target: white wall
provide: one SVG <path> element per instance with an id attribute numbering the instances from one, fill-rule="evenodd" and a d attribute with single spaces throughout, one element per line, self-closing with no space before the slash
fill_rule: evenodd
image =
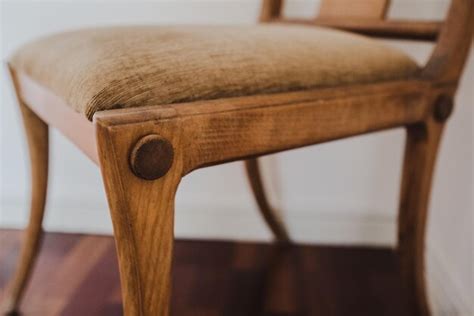
<path id="1" fill-rule="evenodd" d="M 404 133 L 400 130 L 385 132 L 288 152 L 265 158 L 265 169 L 273 200 L 283 212 L 291 233 L 300 242 L 337 244 L 394 245 L 397 201 Z M 446 130 L 434 183 L 434 193 L 429 221 L 428 276 L 439 315 L 467 315 L 472 311 L 473 283 L 473 198 L 473 101 L 474 61 L 472 55 L 459 92 L 457 108 Z M 132 2 L 102 1 L 49 1 L 1 1 L 2 60 L 6 59 L 21 44 L 40 35 L 83 26 L 134 23 L 254 23 L 258 14 L 259 1 L 243 0 L 224 1 L 212 0 L 189 0 Z M 250 196 L 240 162 L 196 171 L 184 179 L 177 196 L 176 235 L 180 237 L 261 240 L 268 240 L 270 235 L 256 212 L 256 207 Z M 51 176 L 46 229 L 55 231 L 111 233 L 111 225 L 98 168 L 58 133 L 52 131 Z M 0 227 L 21 227 L 26 222 L 28 194 L 28 172 L 26 149 L 19 118 L 7 77 L 3 75 L 1 84 L 0 129 L 1 136 Z M 395 0 L 390 16 L 433 18 L 442 17 L 446 9 L 446 1 L 426 0 Z M 285 9 L 289 15 L 310 16 L 317 8 L 317 1 L 292 0 Z M 429 55 L 431 46 L 427 44 L 395 43 L 423 63 Z"/>

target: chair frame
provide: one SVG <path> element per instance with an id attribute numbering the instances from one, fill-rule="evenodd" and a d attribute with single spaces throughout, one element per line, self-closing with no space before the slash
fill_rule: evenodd
<path id="1" fill-rule="evenodd" d="M 56 127 L 100 167 L 111 213 L 118 256 L 125 315 L 168 315 L 171 286 L 171 268 L 173 249 L 174 198 L 181 178 L 195 169 L 245 159 L 250 183 L 263 216 L 279 241 L 290 242 L 287 231 L 267 201 L 256 157 L 263 155 L 387 129 L 403 127 L 407 132 L 398 221 L 398 251 L 403 282 L 416 315 L 430 315 L 424 279 L 424 254 L 425 230 L 432 175 L 443 128 L 453 109 L 453 98 L 471 45 L 474 7 L 473 0 L 453 0 L 445 22 L 386 21 L 382 19 L 338 18 L 322 16 L 314 20 L 291 20 L 281 17 L 282 0 L 263 0 L 261 21 L 268 23 L 298 23 L 328 26 L 374 36 L 437 41 L 432 56 L 420 73 L 410 79 L 370 84 L 323 88 L 305 91 L 260 95 L 148 107 L 101 111 L 94 114 L 93 123 L 72 110 L 59 98 L 23 73 L 10 69 L 25 127 L 31 162 L 32 189 L 31 212 L 17 270 L 9 286 L 4 308 L 8 313 L 17 310 L 39 248 L 47 189 L 48 167 L 48 127 Z"/>

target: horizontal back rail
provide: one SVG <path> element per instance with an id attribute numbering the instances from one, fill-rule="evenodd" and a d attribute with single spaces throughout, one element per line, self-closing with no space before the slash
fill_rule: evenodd
<path id="1" fill-rule="evenodd" d="M 385 18 L 390 0 L 322 0 L 318 16 L 321 18 L 350 18 L 375 19 L 381 19 Z"/>
<path id="2" fill-rule="evenodd" d="M 261 21 L 267 23 L 299 24 L 329 27 L 376 37 L 399 39 L 421 40 L 436 41 L 435 48 L 431 57 L 421 73 L 420 77 L 438 84 L 456 84 L 459 80 L 470 49 L 474 30 L 474 0 L 452 0 L 448 13 L 444 21 L 417 21 L 384 19 L 389 1 L 365 0 L 322 0 L 322 14 L 312 19 L 291 19 L 283 17 L 283 0 L 263 0 Z M 356 9 L 356 13 L 351 13 L 351 9 L 359 6 L 365 9 Z M 368 10 L 371 5 L 374 11 Z M 344 9 L 344 4 L 348 9 Z"/>
<path id="3" fill-rule="evenodd" d="M 370 19 L 377 20 L 384 19 L 387 13 L 390 2 L 390 0 L 321 0 L 318 17 L 323 18 L 331 18 L 329 19 L 340 18 L 344 19 L 349 18 Z M 282 15 L 284 0 L 262 0 L 262 7 L 260 19 L 261 22 L 269 21 Z"/>
<path id="4" fill-rule="evenodd" d="M 398 20 L 387 19 L 386 16 L 391 1 L 385 0 L 322 0 L 319 12 L 314 18 L 299 19 L 297 18 L 286 18 L 283 14 L 284 0 L 263 0 L 262 11 L 260 21 L 270 23 L 295 24 L 320 26 L 334 28 L 370 36 L 394 39 L 401 39 L 431 41 L 435 41 L 440 33 L 443 26 L 443 21 L 418 21 L 398 19 Z"/>
<path id="5" fill-rule="evenodd" d="M 334 28 L 370 36 L 377 37 L 395 39 L 420 40 L 425 41 L 436 41 L 444 23 L 437 21 L 420 21 L 398 20 L 353 19 L 349 18 L 345 19 L 325 18 L 318 18 L 314 20 L 306 19 L 290 19 L 281 17 L 272 19 L 270 22 L 276 23 L 310 25 Z"/>

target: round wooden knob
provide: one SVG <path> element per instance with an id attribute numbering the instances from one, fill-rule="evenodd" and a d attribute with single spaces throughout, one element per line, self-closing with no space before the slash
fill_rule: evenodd
<path id="1" fill-rule="evenodd" d="M 155 134 L 151 134 L 143 137 L 139 140 L 137 142 L 131 152 L 130 161 L 131 168 L 134 174 L 142 179 L 151 180 L 155 180 L 165 175 L 172 165 L 174 153 L 171 143 L 167 140 Z"/>
<path id="2" fill-rule="evenodd" d="M 434 118 L 439 122 L 443 122 L 447 120 L 450 116 L 453 110 L 454 105 L 452 97 L 448 95 L 440 95 L 437 99 L 435 104 L 434 111 Z"/>

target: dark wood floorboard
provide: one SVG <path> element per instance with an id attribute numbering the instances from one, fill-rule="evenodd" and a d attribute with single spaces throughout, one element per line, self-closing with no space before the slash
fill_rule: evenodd
<path id="1" fill-rule="evenodd" d="M 174 316 L 231 316 L 254 315 L 277 316 L 291 315 L 300 316 L 310 315 L 333 316 L 362 315 L 366 316 L 377 315 L 393 316 L 410 315 L 401 288 L 394 252 L 387 249 L 356 248 L 313 246 L 298 246 L 283 248 L 267 244 L 197 241 L 178 240 L 176 244 L 173 271 L 173 294 L 172 311 Z M 68 234 L 47 233 L 43 241 L 42 251 L 22 305 L 22 315 L 106 316 L 122 314 L 118 269 L 113 239 L 109 237 Z M 13 230 L 0 230 L 0 302 L 7 281 L 13 271 L 20 243 L 20 232 Z"/>

